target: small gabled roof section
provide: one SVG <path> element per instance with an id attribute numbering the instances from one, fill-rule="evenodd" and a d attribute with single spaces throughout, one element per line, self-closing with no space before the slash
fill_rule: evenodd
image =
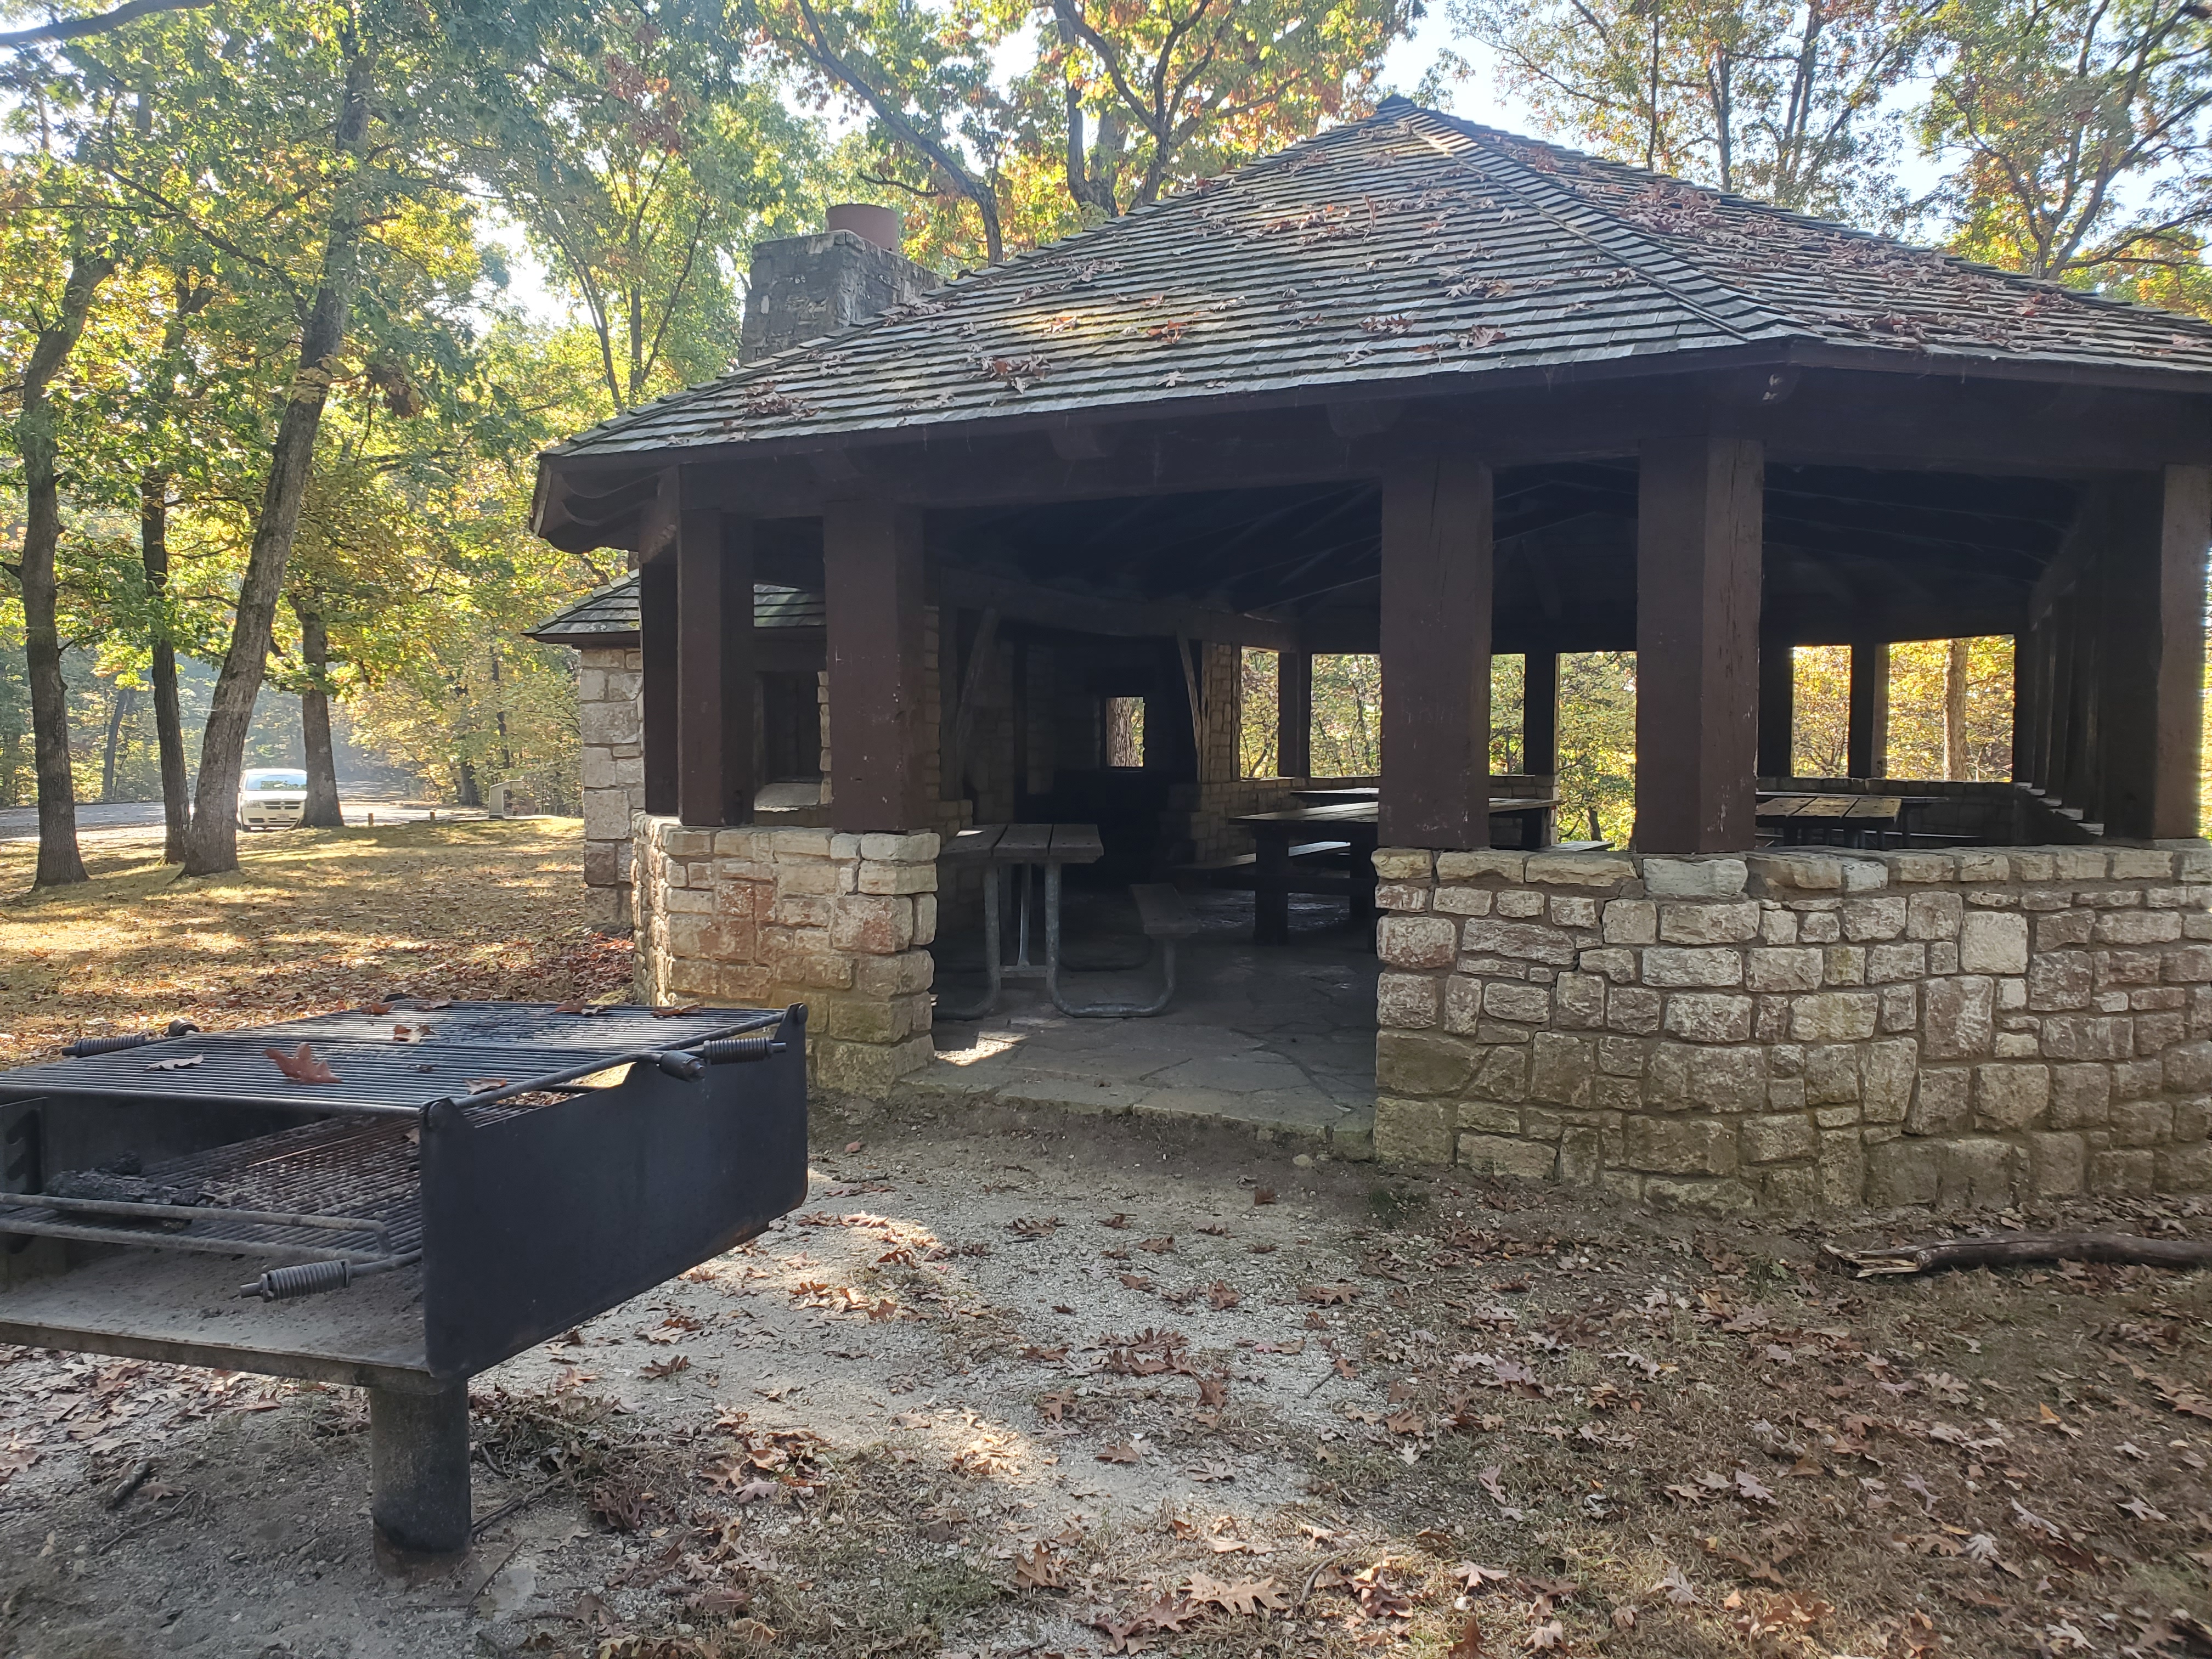
<path id="1" fill-rule="evenodd" d="M 1393 98 L 1374 114 L 1037 252 L 1024 254 L 864 324 L 625 413 L 548 453 L 560 459 L 791 441 L 805 448 L 859 433 L 911 432 L 1005 416 L 1127 411 L 1220 397 L 1262 401 L 1358 386 L 1469 383 L 1504 370 L 1549 371 L 1664 357 L 1673 368 L 1747 347 L 1791 360 L 2123 379 L 2212 375 L 2212 327 L 2195 319 L 2100 299 L 1472 124 Z"/>
<path id="2" fill-rule="evenodd" d="M 524 636 L 541 642 L 579 647 L 635 646 L 641 641 L 637 574 L 631 573 L 600 587 L 558 612 Z M 791 587 L 757 583 L 754 588 L 754 624 L 760 629 L 821 629 L 826 619 L 821 594 Z"/>

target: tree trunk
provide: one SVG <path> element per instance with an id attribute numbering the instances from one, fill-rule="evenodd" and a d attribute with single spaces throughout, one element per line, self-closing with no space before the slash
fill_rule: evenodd
<path id="1" fill-rule="evenodd" d="M 141 478 L 142 559 L 149 589 L 162 609 L 152 647 L 151 678 L 164 810 L 165 836 L 162 862 L 173 864 L 183 862 L 190 810 L 175 648 L 169 640 L 166 602 L 169 567 L 167 538 L 167 475 L 149 469 Z"/>
<path id="2" fill-rule="evenodd" d="M 132 688 L 118 685 L 114 690 L 103 750 L 101 799 L 104 803 L 116 800 L 116 769 L 123 729 L 134 709 L 136 693 Z"/>
<path id="3" fill-rule="evenodd" d="M 141 475 L 141 561 L 157 613 L 151 648 L 151 679 L 165 818 L 164 864 L 183 863 L 191 811 L 176 662 L 167 600 L 169 559 L 167 535 L 170 476 L 160 467 L 149 466 Z M 160 369 L 150 385 L 147 432 L 149 451 L 156 451 L 162 440 L 185 340 L 187 319 L 213 300 L 215 287 L 198 285 L 181 270 L 175 274 L 172 310 L 165 325 Z"/>
<path id="4" fill-rule="evenodd" d="M 235 799 L 245 744 L 273 637 L 274 617 L 313 462 L 313 452 L 335 360 L 342 349 L 358 278 L 358 250 L 362 232 L 361 173 L 369 120 L 370 56 L 358 36 L 349 33 L 343 93 L 332 146 L 344 173 L 332 202 L 319 289 L 301 337 L 299 363 L 272 449 L 271 464 L 239 596 L 233 638 L 215 690 L 205 732 L 185 866 L 186 875 L 205 875 L 237 868 Z"/>
<path id="5" fill-rule="evenodd" d="M 1971 770 L 1966 750 L 1966 716 L 1970 641 L 1963 638 L 1948 641 L 1944 720 L 1945 777 L 1951 780 L 1966 779 Z"/>
<path id="6" fill-rule="evenodd" d="M 97 289 L 116 268 L 112 258 L 80 250 L 73 255 L 58 316 L 39 331 L 21 386 L 16 428 L 27 515 L 19 577 L 25 617 L 27 670 L 31 695 L 40 834 L 33 884 L 42 886 L 82 882 L 88 878 L 76 842 L 74 792 L 58 627 L 56 557 L 60 532 L 58 447 L 50 386 L 76 344 Z"/>
<path id="7" fill-rule="evenodd" d="M 483 801 L 474 767 L 465 757 L 455 762 L 457 805 L 463 807 L 477 808 L 482 806 Z"/>
<path id="8" fill-rule="evenodd" d="M 343 821 L 335 773 L 327 687 L 328 639 L 326 624 L 314 601 L 295 594 L 290 601 L 301 629 L 302 657 L 308 673 L 309 689 L 301 695 L 301 714 L 307 787 L 301 823 L 303 828 L 343 828 Z"/>

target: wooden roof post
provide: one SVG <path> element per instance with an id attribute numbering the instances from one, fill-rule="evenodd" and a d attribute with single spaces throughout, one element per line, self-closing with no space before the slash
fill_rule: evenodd
<path id="1" fill-rule="evenodd" d="M 2015 635 L 2014 653 L 2013 731 L 2009 775 L 2015 783 L 2040 785 L 2039 758 L 2041 743 L 2047 626 L 2039 619 Z"/>
<path id="2" fill-rule="evenodd" d="M 1790 776 L 1794 768 L 1794 647 L 1781 641 L 1762 637 L 1759 643 L 1758 726 L 1756 770 L 1758 777 L 1780 779 Z"/>
<path id="3" fill-rule="evenodd" d="M 750 522 L 715 511 L 684 510 L 677 514 L 675 556 L 677 598 L 678 771 L 678 817 L 685 825 L 720 826 L 750 823 L 754 799 L 755 690 L 752 532 Z"/>
<path id="4" fill-rule="evenodd" d="M 930 827 L 930 816 L 922 798 L 924 721 L 922 521 L 920 510 L 878 497 L 830 501 L 823 513 L 833 829 L 854 833 L 917 831 Z"/>
<path id="5" fill-rule="evenodd" d="M 1488 846 L 1493 486 L 1491 467 L 1466 458 L 1443 459 L 1415 453 L 1400 457 L 1384 472 L 1381 517 L 1382 774 L 1379 835 L 1383 844 L 1444 850 Z"/>
<path id="6" fill-rule="evenodd" d="M 2160 473 L 2130 478 L 2115 489 L 2110 532 L 2101 551 L 2096 732 L 2102 752 L 2100 803 L 2106 835 L 2136 839 L 2183 839 L 2199 835 L 2199 757 L 2204 653 L 2203 614 L 2208 538 L 2212 540 L 2212 468 L 2170 465 Z"/>
<path id="7" fill-rule="evenodd" d="M 1753 848 L 1764 474 L 1763 446 L 1756 440 L 1692 431 L 1646 438 L 1640 451 L 1638 532 L 1637 847 L 1644 853 L 1683 854 L 1744 851 Z"/>
<path id="8" fill-rule="evenodd" d="M 1846 775 L 1855 779 L 1872 779 L 1887 775 L 1889 699 L 1890 651 L 1887 641 L 1855 641 L 1850 647 Z"/>
<path id="9" fill-rule="evenodd" d="M 1531 775 L 1556 776 L 1558 767 L 1559 653 L 1528 651 L 1524 657 L 1522 744 L 1522 771 Z"/>
<path id="10" fill-rule="evenodd" d="M 639 568 L 641 737 L 644 811 L 655 815 L 674 815 L 678 810 L 678 578 L 673 557 L 645 560 Z"/>
<path id="11" fill-rule="evenodd" d="M 641 733 L 643 809 L 657 816 L 674 815 L 678 810 L 678 580 L 674 548 L 680 474 L 671 467 L 659 476 L 656 495 L 642 510 L 638 550 L 641 665 Z"/>
<path id="12" fill-rule="evenodd" d="M 1312 658 L 1310 653 L 1283 650 L 1278 653 L 1278 742 L 1277 775 L 1308 781 L 1310 774 Z"/>

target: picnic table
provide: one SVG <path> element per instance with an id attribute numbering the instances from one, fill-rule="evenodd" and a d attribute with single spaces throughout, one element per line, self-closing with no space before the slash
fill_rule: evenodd
<path id="1" fill-rule="evenodd" d="M 939 852 L 940 863 L 981 865 L 983 880 L 986 992 L 981 1001 L 963 1010 L 939 1006 L 940 1017 L 960 1020 L 981 1018 L 997 1010 L 1005 979 L 1042 977 L 1058 1002 L 1061 872 L 1067 864 L 1092 864 L 1103 856 L 1103 847 L 1095 823 L 980 825 L 956 833 Z M 1002 963 L 1003 888 L 1009 871 L 1020 871 L 1016 961 Z M 1031 961 L 1034 884 L 1032 871 L 1042 869 L 1046 961 L 1041 965 Z"/>
<path id="2" fill-rule="evenodd" d="M 1371 857 L 1379 838 L 1379 800 L 1346 801 L 1241 816 L 1230 820 L 1252 832 L 1255 846 L 1250 877 L 1255 896 L 1255 943 L 1285 944 L 1289 939 L 1288 902 L 1291 892 L 1344 893 L 1350 898 L 1353 921 L 1371 924 L 1375 915 L 1375 878 Z M 1545 813 L 1559 805 L 1558 798 L 1492 797 L 1490 805 L 1492 817 Z M 1342 873 L 1316 869 L 1315 860 L 1340 854 L 1346 856 L 1349 868 Z"/>
<path id="3" fill-rule="evenodd" d="M 1893 833 L 1907 847 L 1911 840 L 1907 812 L 1915 801 L 1905 796 L 1816 793 L 1777 794 L 1759 797 L 1754 820 L 1760 828 L 1773 830 L 1786 846 L 1825 843 L 1882 847 Z"/>

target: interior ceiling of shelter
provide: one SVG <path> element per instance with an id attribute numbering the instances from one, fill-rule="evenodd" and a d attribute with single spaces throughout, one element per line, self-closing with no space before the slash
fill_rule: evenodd
<path id="1" fill-rule="evenodd" d="M 1181 603 L 1295 622 L 1313 629 L 1316 649 L 1372 649 L 1379 596 L 1380 500 L 1374 484 L 1238 490 L 932 514 L 927 536 L 933 556 L 959 566 L 1063 592 L 1121 600 Z M 1801 644 L 1841 642 L 1856 637 L 1943 637 L 2014 631 L 2033 585 L 2057 551 L 2075 509 L 2075 489 L 2059 482 L 1771 465 L 1765 499 L 1764 627 L 1770 635 Z M 1634 649 L 1637 468 L 1626 462 L 1552 465 L 1502 471 L 1497 477 L 1495 649 Z"/>
<path id="2" fill-rule="evenodd" d="M 942 563 L 1073 596 L 1187 606 L 1282 620 L 1310 633 L 1313 650 L 1374 651 L 1378 627 L 1381 501 L 1376 485 L 1332 483 L 933 512 L 926 522 L 928 554 Z M 1762 632 L 1794 645 L 1966 636 L 2018 631 L 2032 586 L 2058 550 L 2076 510 L 2076 489 L 2066 482 L 1771 464 L 1766 473 Z M 1626 459 L 1502 469 L 1496 477 L 1494 650 L 1632 650 L 1635 647 L 1637 469 Z M 763 526 L 763 579 L 819 588 L 820 520 L 780 520 Z"/>

